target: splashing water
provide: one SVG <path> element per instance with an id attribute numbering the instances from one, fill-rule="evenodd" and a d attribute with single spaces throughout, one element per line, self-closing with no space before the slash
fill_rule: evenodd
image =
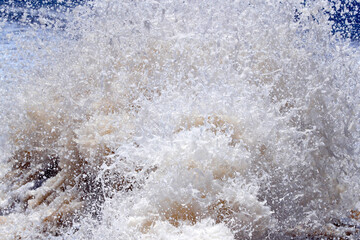
<path id="1" fill-rule="evenodd" d="M 301 4 L 296 1 L 198 1 L 131 1 L 95 0 L 65 13 L 66 26 L 53 24 L 51 29 L 37 23 L 23 33 L 9 37 L 17 43 L 15 51 L 21 64 L 4 65 L 1 92 L 1 135 L 0 236 L 5 239 L 263 239 L 359 237 L 360 201 L 360 135 L 360 84 L 359 51 L 347 41 L 331 34 L 331 24 L 325 11 L 330 8 L 328 1 Z"/>

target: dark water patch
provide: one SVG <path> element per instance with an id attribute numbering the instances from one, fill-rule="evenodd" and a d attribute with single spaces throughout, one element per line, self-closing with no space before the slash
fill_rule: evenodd
<path id="1" fill-rule="evenodd" d="M 77 6 L 86 2 L 86 0 L 65 0 L 67 1 L 61 0 L 0 0 L 0 5 L 6 5 L 16 7 L 25 8 L 38 9 L 43 7 L 47 7 L 53 9 L 59 8 L 62 7 L 73 7 Z"/>
<path id="2" fill-rule="evenodd" d="M 59 0 L 43 0 L 39 1 L 31 0 L 24 1 L 18 0 L 2 0 L 0 3 L 0 19 L 3 19 L 3 21 L 14 22 L 27 25 L 30 24 L 39 24 L 48 27 L 55 27 L 53 26 L 63 27 L 66 23 L 65 17 L 63 15 L 70 11 L 77 6 L 85 4 L 88 1 L 84 0 L 63 1 Z"/>
<path id="3" fill-rule="evenodd" d="M 349 38 L 353 40 L 360 40 L 360 2 L 355 0 L 347 1 L 349 0 L 337 0 L 335 1 L 331 1 L 331 9 L 329 20 L 333 22 L 333 33 L 338 33 L 345 38 Z"/>

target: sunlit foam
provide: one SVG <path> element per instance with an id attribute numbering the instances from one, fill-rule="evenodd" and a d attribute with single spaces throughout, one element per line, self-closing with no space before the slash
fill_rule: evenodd
<path id="1" fill-rule="evenodd" d="M 11 72 L 10 76 L 19 84 L 9 90 L 1 88 L 1 93 L 11 92 L 10 98 L 1 103 L 4 151 L 1 164 L 0 225 L 5 238 L 50 237 L 108 239 L 158 239 L 162 237 L 169 239 L 260 239 L 266 237 L 328 236 L 339 237 L 349 225 L 330 222 L 343 216 L 357 221 L 359 195 L 359 85 L 357 81 L 359 74 L 358 52 L 330 36 L 330 26 L 321 11 L 327 7 L 324 2 L 304 6 L 299 3 L 268 1 L 243 1 L 203 3 L 187 2 L 171 3 L 119 1 L 92 1 L 90 8 L 82 5 L 69 14 L 69 23 L 64 31 L 48 30 L 49 39 L 36 38 L 18 39 L 18 52 L 24 56 L 29 52 L 34 61 L 31 69 Z M 294 9 L 304 9 L 304 14 L 294 21 Z M 37 30 L 28 29 L 28 34 L 36 35 Z"/>

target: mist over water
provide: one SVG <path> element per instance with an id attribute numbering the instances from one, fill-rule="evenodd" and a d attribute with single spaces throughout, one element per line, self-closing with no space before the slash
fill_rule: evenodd
<path id="1" fill-rule="evenodd" d="M 359 48 L 334 30 L 328 14 L 333 6 L 327 1 L 301 3 L 297 1 L 210 1 L 129 1 L 95 0 L 61 12 L 59 19 L 38 15 L 36 23 L 31 21 L 18 34 L 9 23 L 2 23 L 1 52 L 10 54 L 1 56 L 0 151 L 0 237 L 6 239 L 299 239 L 335 238 L 354 239 L 360 238 L 360 142 L 360 65 Z"/>

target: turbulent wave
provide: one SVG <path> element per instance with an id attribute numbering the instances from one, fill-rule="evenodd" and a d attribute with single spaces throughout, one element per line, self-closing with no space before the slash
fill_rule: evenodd
<path id="1" fill-rule="evenodd" d="M 2 137 L 0 211 L 0 235 L 6 239 L 226 239 L 355 238 L 359 237 L 360 201 L 359 143 L 360 123 L 359 51 L 347 41 L 331 34 L 332 25 L 326 12 L 330 5 L 327 1 L 301 4 L 296 1 L 183 1 L 93 1 L 66 14 L 67 26 L 45 30 L 39 24 L 20 36 L 10 36 L 16 42 L 19 59 L 26 58 L 25 69 L 8 65 L 5 70 L 7 74 L 2 87 L 1 120 Z"/>

